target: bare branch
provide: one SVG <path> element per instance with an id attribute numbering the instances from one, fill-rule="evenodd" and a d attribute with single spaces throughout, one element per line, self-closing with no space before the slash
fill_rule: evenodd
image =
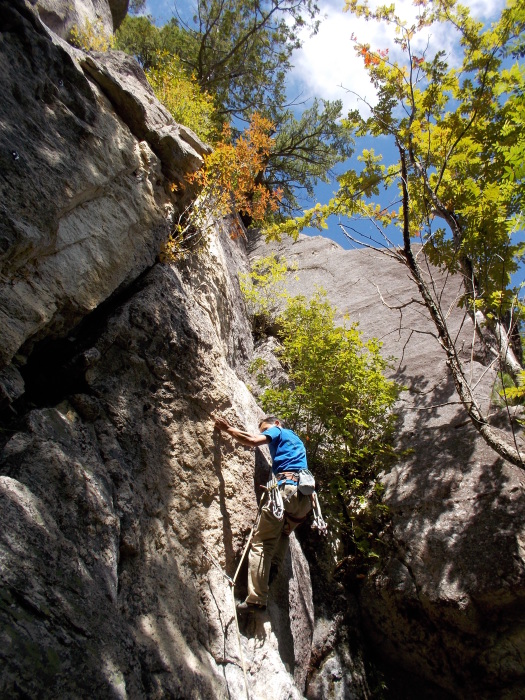
<path id="1" fill-rule="evenodd" d="M 389 249 L 383 244 L 376 241 L 369 236 L 363 235 L 363 238 L 367 238 L 372 241 L 377 243 L 379 247 L 376 247 L 367 243 L 363 242 L 362 238 L 358 239 L 348 233 L 347 229 L 354 231 L 355 229 L 340 223 L 338 225 L 345 236 L 351 241 L 360 246 L 394 259 L 398 259 L 399 255 L 395 249 Z"/>
<path id="2" fill-rule="evenodd" d="M 435 404 L 430 406 L 424 406 L 422 407 L 414 405 L 416 404 L 409 405 L 406 407 L 412 410 L 421 411 L 433 410 L 438 408 L 455 405 L 463 405 L 461 401 L 450 401 L 452 402 L 447 402 L 439 404 Z"/>
<path id="3" fill-rule="evenodd" d="M 417 299 L 413 298 L 407 302 L 400 304 L 396 306 L 389 305 L 385 300 L 377 284 L 373 283 L 384 306 L 391 310 L 398 310 L 403 309 L 413 304 L 417 304 L 424 307 L 423 302 Z"/>

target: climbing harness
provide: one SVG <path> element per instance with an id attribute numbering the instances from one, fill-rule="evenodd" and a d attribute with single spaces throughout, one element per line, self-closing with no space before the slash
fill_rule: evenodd
<path id="1" fill-rule="evenodd" d="M 291 472 L 283 471 L 278 473 L 279 480 L 278 481 L 278 485 L 280 486 L 284 484 L 289 485 L 297 485 L 299 480 L 299 472 Z"/>

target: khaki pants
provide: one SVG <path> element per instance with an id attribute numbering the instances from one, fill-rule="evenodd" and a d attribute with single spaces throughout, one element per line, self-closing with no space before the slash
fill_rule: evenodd
<path id="1" fill-rule="evenodd" d="M 248 592 L 246 602 L 262 605 L 266 605 L 268 596 L 268 582 L 271 563 L 280 566 L 287 552 L 290 533 L 300 524 L 287 519 L 285 514 L 284 520 L 279 520 L 273 515 L 267 506 L 263 506 L 260 519 L 253 536 L 249 557 Z M 299 493 L 295 485 L 285 485 L 280 487 L 285 511 L 296 518 L 301 518 L 307 515 L 312 508 L 310 496 Z"/>

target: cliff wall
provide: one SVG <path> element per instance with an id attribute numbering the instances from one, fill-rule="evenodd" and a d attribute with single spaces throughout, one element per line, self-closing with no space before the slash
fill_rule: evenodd
<path id="1" fill-rule="evenodd" d="M 267 614 L 241 634 L 242 657 L 236 632 L 231 588 L 224 573 L 233 575 L 256 512 L 259 482 L 267 481 L 268 455 L 236 447 L 213 431 L 213 414 L 222 412 L 236 424 L 255 431 L 261 413 L 243 381 L 243 366 L 252 352 L 251 332 L 239 289 L 236 269 L 245 255 L 243 241 L 230 239 L 231 220 L 216 219 L 205 251 L 173 266 L 158 263 L 158 253 L 174 218 L 193 196 L 185 184 L 186 175 L 200 165 L 208 147 L 174 121 L 153 96 L 136 62 L 122 54 L 85 54 L 70 48 L 46 27 L 28 3 L 2 1 L 0 177 L 1 200 L 0 373 L 2 423 L 0 467 L 0 660 L 1 698 L 237 698 L 247 695 L 241 665 L 245 658 L 250 698 L 300 698 L 310 656 L 312 609 L 308 567 L 298 543 L 293 542 L 288 574 Z"/>
<path id="2" fill-rule="evenodd" d="M 215 219 L 206 249 L 175 264 L 160 264 L 157 255 L 177 216 L 194 196 L 186 176 L 200 166 L 208 147 L 175 122 L 155 98 L 135 60 L 118 52 L 85 54 L 63 42 L 72 14 L 90 3 L 68 2 L 63 25 L 56 24 L 50 3 L 0 0 L 0 121 L 0 519 L 0 696 L 7 698 L 239 698 L 247 695 L 241 661 L 246 661 L 248 689 L 251 698 L 371 698 L 386 677 L 389 698 L 522 698 L 524 660 L 523 587 L 524 508 L 522 472 L 500 461 L 476 438 L 456 400 L 441 352 L 418 313 L 407 309 L 400 329 L 399 316 L 380 302 L 377 287 L 390 306 L 410 299 L 415 293 L 398 269 L 319 238 L 301 238 L 295 246 L 285 243 L 277 250 L 299 263 L 299 281 L 290 280 L 291 291 L 311 292 L 315 283 L 323 285 L 342 314 L 348 311 L 366 333 L 382 338 L 387 354 L 396 355 L 395 376 L 409 388 L 400 407 L 399 441 L 413 450 L 384 477 L 392 521 L 385 538 L 390 554 L 365 581 L 351 583 L 352 594 L 320 567 L 310 569 L 299 539 L 311 553 L 320 543 L 306 528 L 292 544 L 287 566 L 272 586 L 269 611 L 241 627 L 239 648 L 228 576 L 234 573 L 250 529 L 268 469 L 268 454 L 243 449 L 213 432 L 213 414 L 223 413 L 235 424 L 255 431 L 261 412 L 244 381 L 255 350 L 236 275 L 249 265 L 244 240 L 229 236 L 240 225 L 232 219 Z M 492 378 L 479 363 L 472 364 L 481 396 L 488 400 Z M 366 657 L 380 665 L 384 676 L 365 673 Z M 96 1 L 96 13 L 114 16 L 113 5 Z"/>

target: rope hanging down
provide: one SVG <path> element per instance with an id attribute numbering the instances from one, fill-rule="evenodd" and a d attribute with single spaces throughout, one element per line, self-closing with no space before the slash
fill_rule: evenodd
<path id="1" fill-rule="evenodd" d="M 328 527 L 322 516 L 321 510 L 316 490 L 311 495 L 312 500 L 314 521 L 312 527 L 318 530 L 319 534 L 324 536 L 327 535 Z"/>
<path id="2" fill-rule="evenodd" d="M 204 556 L 217 567 L 228 582 L 231 591 L 237 637 L 245 687 L 246 696 L 247 700 L 250 700 L 250 696 L 247 679 L 245 659 L 243 653 L 239 626 L 234 592 L 237 578 L 251 543 L 255 529 L 258 523 L 264 503 L 268 494 L 275 488 L 281 503 L 282 509 L 282 498 L 277 488 L 272 486 L 272 481 L 274 481 L 276 487 L 277 483 L 274 478 L 266 484 L 265 492 L 260 501 L 257 513 L 246 543 L 242 553 L 241 558 L 233 578 L 229 577 L 204 546 Z"/>
<path id="3" fill-rule="evenodd" d="M 234 612 L 234 616 L 240 656 L 245 686 L 246 698 L 250 700 L 250 695 L 247 680 L 245 659 L 243 653 L 237 613 L 234 589 L 243 563 L 250 546 L 256 528 L 261 515 L 262 509 L 267 499 L 269 499 L 269 507 L 272 513 L 276 518 L 281 519 L 284 517 L 284 506 L 282 496 L 278 486 L 278 482 L 273 474 L 271 478 L 266 485 L 261 487 L 265 493 L 261 498 L 255 518 L 236 570 L 233 578 L 227 575 L 218 563 L 204 546 L 204 554 L 207 559 L 217 567 L 227 581 L 230 587 Z M 311 496 L 314 519 L 312 526 L 318 530 L 321 535 L 327 535 L 327 525 L 322 516 L 320 505 L 317 497 L 317 493 L 314 491 Z"/>

